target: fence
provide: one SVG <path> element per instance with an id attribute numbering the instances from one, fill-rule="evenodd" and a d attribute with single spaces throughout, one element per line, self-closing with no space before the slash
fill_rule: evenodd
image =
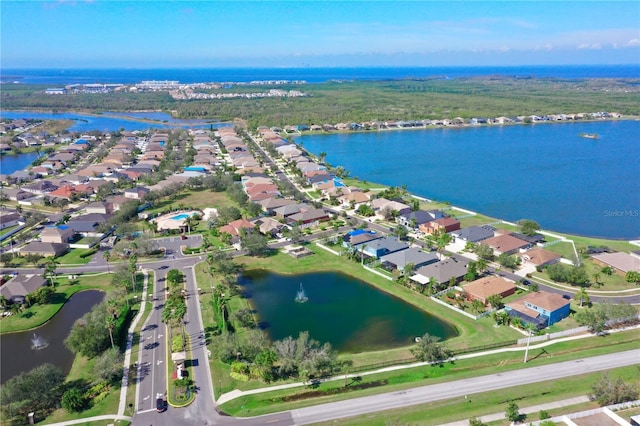
<path id="1" fill-rule="evenodd" d="M 469 353 L 480 352 L 493 349 L 504 347 L 512 346 L 518 343 L 516 340 L 508 340 L 510 341 L 499 342 L 491 344 L 476 346 L 457 350 L 453 350 L 455 355 L 461 355 Z"/>
<path id="2" fill-rule="evenodd" d="M 529 342 L 532 343 L 540 342 L 550 340 L 556 338 L 568 336 L 583 333 L 590 329 L 587 327 L 579 327 L 573 329 L 552 333 L 550 334 L 548 333 L 544 335 L 531 337 Z M 523 344 L 527 343 L 528 338 L 523 338 L 518 340 L 517 344 Z"/>
<path id="3" fill-rule="evenodd" d="M 335 255 L 340 256 L 340 253 L 339 253 L 334 250 L 333 250 L 326 246 L 318 242 L 315 242 L 316 245 L 321 248 Z"/>
<path id="4" fill-rule="evenodd" d="M 386 275 L 366 265 L 362 265 L 364 269 L 365 269 L 373 273 L 386 279 L 390 281 L 393 281 L 393 278 Z"/>

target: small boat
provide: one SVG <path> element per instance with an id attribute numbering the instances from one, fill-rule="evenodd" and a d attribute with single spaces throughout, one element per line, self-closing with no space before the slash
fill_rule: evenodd
<path id="1" fill-rule="evenodd" d="M 599 137 L 600 136 L 596 133 L 580 133 L 579 136 L 584 138 L 593 139 L 598 139 Z"/>

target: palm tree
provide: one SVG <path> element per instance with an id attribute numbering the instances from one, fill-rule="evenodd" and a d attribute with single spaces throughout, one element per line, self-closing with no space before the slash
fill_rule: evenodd
<path id="1" fill-rule="evenodd" d="M 476 271 L 481 275 L 486 270 L 488 266 L 488 262 L 487 260 L 482 258 L 478 258 L 478 259 L 476 262 Z"/>
<path id="2" fill-rule="evenodd" d="M 45 265 L 44 276 L 48 279 L 51 286 L 54 286 L 54 280 L 56 276 L 56 271 L 57 267 L 59 264 L 59 262 L 55 260 L 55 257 L 48 257 Z"/>
<path id="3" fill-rule="evenodd" d="M 577 294 L 578 299 L 579 297 L 580 303 L 580 307 L 584 307 L 583 306 L 584 303 L 589 304 L 590 302 L 590 298 L 585 288 L 583 287 L 581 287 L 579 292 Z"/>
<path id="4" fill-rule="evenodd" d="M 113 336 L 113 332 L 115 328 L 117 320 L 116 314 L 117 312 L 117 308 L 116 301 L 112 299 L 107 302 L 107 311 L 106 326 L 109 332 L 111 347 L 114 348 L 115 346 Z"/>
<path id="5" fill-rule="evenodd" d="M 318 159 L 320 163 L 324 163 L 325 159 L 326 159 L 327 153 L 325 152 L 320 152 L 318 156 Z"/>

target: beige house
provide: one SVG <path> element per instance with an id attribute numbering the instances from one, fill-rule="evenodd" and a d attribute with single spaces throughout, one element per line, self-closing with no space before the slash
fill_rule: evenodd
<path id="1" fill-rule="evenodd" d="M 63 225 L 58 226 L 46 226 L 40 235 L 41 242 L 46 243 L 67 243 L 72 240 L 75 234 L 74 230 L 70 227 Z"/>

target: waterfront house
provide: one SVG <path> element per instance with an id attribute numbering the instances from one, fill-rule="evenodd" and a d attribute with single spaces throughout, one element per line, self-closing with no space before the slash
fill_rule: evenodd
<path id="1" fill-rule="evenodd" d="M 25 296 L 38 290 L 39 288 L 47 285 L 47 280 L 40 275 L 32 274 L 18 274 L 5 283 L 0 288 L 0 294 L 6 298 L 11 303 L 23 304 L 25 300 Z"/>
<path id="2" fill-rule="evenodd" d="M 342 246 L 348 249 L 356 250 L 358 246 L 378 239 L 382 239 L 383 235 L 375 231 L 366 230 L 362 229 L 354 229 L 346 234 L 342 239 Z"/>
<path id="3" fill-rule="evenodd" d="M 428 264 L 417 269 L 411 279 L 412 280 L 422 285 L 426 285 L 432 277 L 439 285 L 449 283 L 452 278 L 459 283 L 467 272 L 468 259 L 462 257 L 458 258 L 451 257 L 437 262 Z"/>
<path id="4" fill-rule="evenodd" d="M 385 212 L 390 211 L 395 211 L 399 215 L 405 214 L 411 212 L 411 208 L 407 205 L 396 201 L 392 201 L 384 198 L 377 198 L 373 200 L 371 205 L 377 216 L 384 219 Z"/>
<path id="5" fill-rule="evenodd" d="M 484 240 L 483 243 L 487 245 L 493 249 L 495 254 L 498 255 L 503 254 L 510 255 L 518 252 L 518 251 L 530 248 L 532 244 L 528 242 L 515 237 L 510 234 L 503 234 L 505 235 L 500 235 Z"/>
<path id="6" fill-rule="evenodd" d="M 525 323 L 534 325 L 540 329 L 551 325 L 569 316 L 570 312 L 570 300 L 565 299 L 560 294 L 545 292 L 544 291 L 530 293 L 512 302 L 505 304 L 505 311 L 512 317 L 518 317 Z"/>
<path id="7" fill-rule="evenodd" d="M 495 229 L 489 226 L 472 226 L 458 230 L 454 231 L 450 233 L 457 241 L 469 242 L 476 243 L 485 240 L 494 236 Z"/>
<path id="8" fill-rule="evenodd" d="M 402 271 L 407 265 L 412 264 L 414 268 L 419 268 L 427 265 L 436 263 L 438 261 L 438 257 L 432 253 L 428 253 L 413 247 L 411 247 L 405 250 L 401 250 L 381 256 L 380 260 L 384 268 L 390 270 L 397 269 Z"/>
<path id="9" fill-rule="evenodd" d="M 487 305 L 488 298 L 494 295 L 498 295 L 504 298 L 515 293 L 516 289 L 515 283 L 498 276 L 487 276 L 473 281 L 463 287 L 463 289 L 468 298 L 472 300 L 478 300 Z"/>
<path id="10" fill-rule="evenodd" d="M 640 272 L 640 258 L 634 255 L 620 252 L 615 252 L 611 253 L 601 253 L 592 255 L 591 257 L 596 264 L 603 267 L 610 266 L 617 274 L 623 275 L 631 271 Z"/>
<path id="11" fill-rule="evenodd" d="M 444 217 L 444 215 L 441 211 L 437 210 L 423 211 L 425 210 L 418 210 L 416 211 L 412 211 L 400 214 L 396 219 L 397 223 L 411 229 L 427 223 L 434 220 L 440 219 Z M 415 222 L 415 226 L 411 226 L 414 224 Z"/>
<path id="12" fill-rule="evenodd" d="M 519 254 L 523 261 L 527 262 L 537 267 L 542 267 L 556 263 L 560 261 L 562 255 L 540 248 L 534 248 L 523 253 Z"/>
<path id="13" fill-rule="evenodd" d="M 425 234 L 446 233 L 452 232 L 460 229 L 460 221 L 454 218 L 450 217 L 443 217 L 441 218 L 424 223 L 419 226 L 419 230 Z"/>
<path id="14" fill-rule="evenodd" d="M 369 242 L 358 250 L 361 251 L 365 254 L 370 257 L 379 258 L 385 255 L 398 251 L 407 249 L 409 247 L 407 243 L 400 241 L 394 237 L 388 236 L 381 239 L 377 239 Z"/>

